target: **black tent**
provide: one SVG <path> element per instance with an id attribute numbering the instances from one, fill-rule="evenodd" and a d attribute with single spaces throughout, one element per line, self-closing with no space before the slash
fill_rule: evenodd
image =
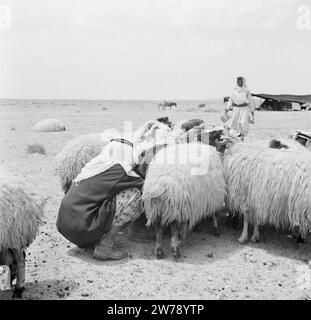
<path id="1" fill-rule="evenodd" d="M 251 94 L 255 97 L 257 97 L 265 100 L 260 106 L 258 109 L 261 110 L 269 110 L 280 111 L 291 110 L 292 108 L 292 104 L 295 103 L 300 105 L 301 109 L 307 108 L 307 104 L 311 104 L 311 95 L 294 95 L 284 94 L 280 95 L 262 94 Z"/>

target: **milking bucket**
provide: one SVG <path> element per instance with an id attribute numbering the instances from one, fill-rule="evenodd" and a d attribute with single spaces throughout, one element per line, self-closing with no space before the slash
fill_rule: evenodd
<path id="1" fill-rule="evenodd" d="M 9 266 L 3 265 L 1 266 L 0 267 L 0 290 L 7 290 L 11 289 L 11 274 Z"/>
<path id="2" fill-rule="evenodd" d="M 224 123 L 227 122 L 230 118 L 230 114 L 229 116 L 228 112 L 224 112 L 222 116 L 220 118 Z"/>

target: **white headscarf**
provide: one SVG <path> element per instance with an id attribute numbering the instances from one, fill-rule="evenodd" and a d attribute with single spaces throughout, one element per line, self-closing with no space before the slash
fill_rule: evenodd
<path id="1" fill-rule="evenodd" d="M 237 92 L 242 92 L 242 91 L 247 93 L 251 92 L 250 91 L 246 84 L 246 79 L 243 77 L 238 77 L 237 80 L 241 78 L 243 82 L 243 84 L 241 88 L 237 83 L 234 89 L 235 90 L 239 91 Z"/>
<path id="2" fill-rule="evenodd" d="M 243 79 L 243 84 L 241 88 L 238 84 L 237 84 L 233 90 L 232 95 L 232 100 L 235 104 L 240 105 L 246 103 L 248 104 L 250 102 L 248 98 L 250 91 L 246 84 L 246 81 L 244 77 L 238 77 Z"/>
<path id="3" fill-rule="evenodd" d="M 75 184 L 106 171 L 116 164 L 120 164 L 123 168 L 127 175 L 131 176 L 140 177 L 132 170 L 135 164 L 138 160 L 138 157 L 134 151 L 132 146 L 128 144 L 117 141 L 111 141 L 105 146 L 100 154 L 85 165 L 82 169 L 80 173 L 74 180 Z"/>
<path id="4" fill-rule="evenodd" d="M 162 124 L 156 121 L 148 121 L 133 134 L 131 133 L 124 134 L 124 138 L 134 145 L 131 146 L 127 143 L 123 143 L 119 141 L 112 141 L 107 144 L 99 155 L 86 164 L 77 177 L 73 181 L 77 183 L 106 171 L 116 164 L 118 164 L 122 166 L 127 175 L 136 177 L 140 176 L 132 169 L 138 161 L 138 155 L 142 153 L 145 150 L 154 146 L 155 142 L 155 135 L 156 131 Z M 123 137 L 117 136 L 115 137 L 119 139 Z M 152 127 L 150 128 L 151 123 Z"/>

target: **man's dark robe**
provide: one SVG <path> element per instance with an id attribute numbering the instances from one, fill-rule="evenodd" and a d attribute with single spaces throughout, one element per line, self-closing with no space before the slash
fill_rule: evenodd
<path id="1" fill-rule="evenodd" d="M 116 205 L 115 196 L 122 191 L 131 188 L 136 188 L 141 189 L 143 185 L 143 178 L 128 176 L 121 165 L 116 164 L 104 172 L 97 175 L 81 181 L 77 186 L 74 182 L 61 202 L 56 225 L 59 232 L 67 239 L 80 247 L 86 247 L 94 244 L 105 234 L 109 231 L 116 211 Z"/>

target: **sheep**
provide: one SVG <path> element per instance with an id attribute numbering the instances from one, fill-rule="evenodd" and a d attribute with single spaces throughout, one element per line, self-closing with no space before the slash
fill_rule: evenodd
<path id="1" fill-rule="evenodd" d="M 10 267 L 11 273 L 11 284 L 16 277 L 16 284 L 14 290 L 13 297 L 21 298 L 24 290 L 25 276 L 25 252 L 27 248 L 35 239 L 42 220 L 46 200 L 39 202 L 34 194 L 18 180 L 11 178 L 7 175 L 1 173 L 0 192 L 0 265 L 6 265 Z"/>
<path id="2" fill-rule="evenodd" d="M 170 226 L 171 234 L 171 248 L 173 253 L 173 257 L 177 260 L 181 257 L 179 248 L 180 242 L 180 238 L 184 238 L 187 231 L 189 231 L 199 222 L 204 218 L 209 217 L 213 218 L 215 227 L 217 227 L 217 221 L 214 213 L 223 208 L 225 196 L 225 184 L 222 165 L 220 157 L 215 148 L 199 143 L 192 143 L 188 144 L 182 144 L 170 145 L 158 152 L 150 164 L 147 172 L 142 194 L 142 200 L 147 219 L 147 226 L 155 226 L 156 236 L 156 241 L 155 254 L 158 259 L 165 257 L 162 248 L 163 229 Z"/>
<path id="3" fill-rule="evenodd" d="M 70 187 L 72 182 L 77 176 L 80 172 L 83 167 L 92 159 L 99 155 L 103 148 L 109 141 L 109 139 L 104 137 L 99 133 L 94 133 L 96 134 L 83 135 L 72 140 L 67 143 L 60 153 L 56 156 L 57 168 L 57 172 L 60 178 L 62 188 L 65 194 L 67 193 Z"/>
<path id="4" fill-rule="evenodd" d="M 281 139 L 277 138 L 279 139 L 265 140 L 254 141 L 247 143 L 249 144 L 260 147 L 268 147 L 274 149 L 285 149 L 289 151 L 300 152 L 305 152 L 306 150 L 307 149 L 297 142 L 289 139 Z"/>
<path id="5" fill-rule="evenodd" d="M 35 131 L 44 132 L 54 132 L 65 131 L 66 129 L 64 124 L 62 121 L 55 119 L 46 119 L 39 121 L 35 126 Z"/>
<path id="6" fill-rule="evenodd" d="M 159 118 L 163 122 L 150 120 L 145 123 L 134 132 L 127 132 L 123 135 L 119 132 L 112 129 L 108 129 L 102 133 L 97 133 L 85 135 L 76 138 L 67 143 L 60 153 L 55 157 L 56 163 L 56 169 L 61 181 L 61 186 L 65 194 L 68 192 L 72 182 L 77 176 L 85 165 L 91 160 L 100 154 L 102 150 L 111 140 L 113 138 L 128 136 L 132 140 L 137 141 L 141 140 L 147 143 L 145 144 L 150 146 L 150 141 L 154 141 L 168 134 L 167 131 L 171 132 L 169 119 L 164 118 Z M 159 134 L 155 135 L 153 133 L 159 126 Z M 141 143 L 141 148 L 144 148 L 144 143 Z M 146 135 L 150 137 L 145 138 Z"/>
<path id="7" fill-rule="evenodd" d="M 233 212 L 238 212 L 244 219 L 243 231 L 241 236 L 238 241 L 243 244 L 248 241 L 248 227 L 249 223 L 254 224 L 254 230 L 251 242 L 259 242 L 259 226 L 264 225 L 271 225 L 277 228 L 285 228 L 298 233 L 304 238 L 311 229 L 311 199 L 309 194 L 311 189 L 311 155 L 307 152 L 297 152 L 285 150 L 277 150 L 238 143 L 232 146 L 225 152 L 224 161 L 224 169 L 228 192 L 228 203 L 229 209 Z"/>
<path id="8" fill-rule="evenodd" d="M 193 128 L 196 127 L 203 127 L 204 125 L 204 120 L 200 119 L 192 119 L 182 123 L 181 125 L 181 129 L 182 129 L 186 132 L 187 132 Z"/>

